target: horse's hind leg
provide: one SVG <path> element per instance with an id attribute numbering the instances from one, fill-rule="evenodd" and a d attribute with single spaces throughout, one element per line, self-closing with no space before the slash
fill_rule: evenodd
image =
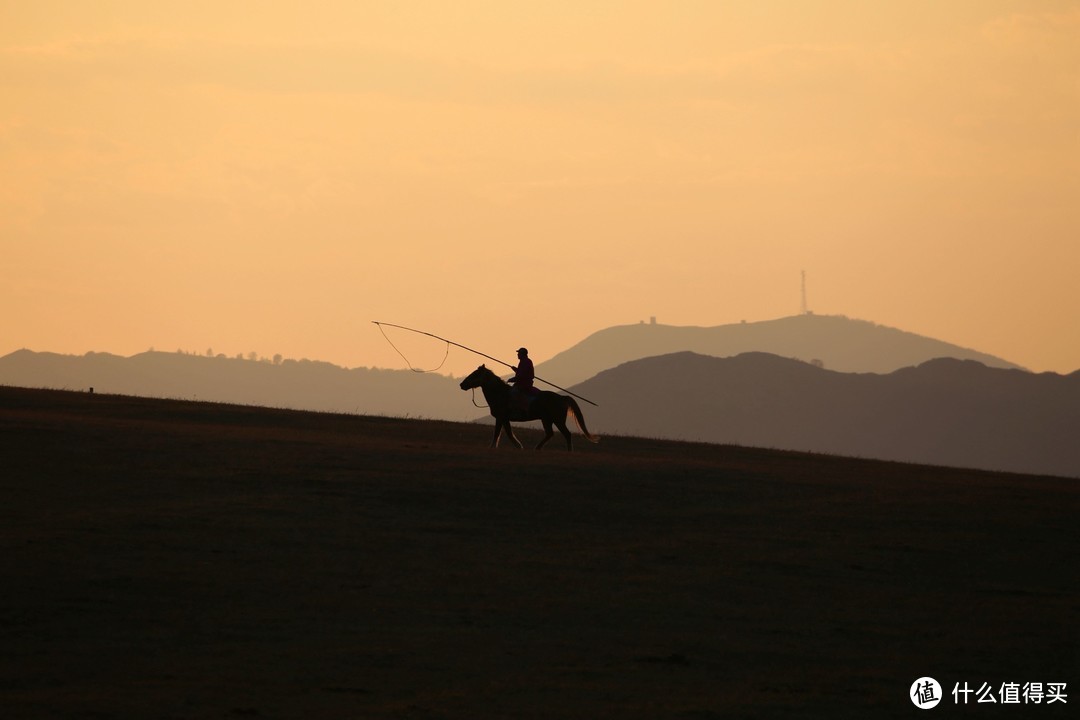
<path id="1" fill-rule="evenodd" d="M 572 438 L 571 433 L 566 424 L 565 419 L 556 419 L 555 423 L 566 441 L 568 451 L 572 451 Z"/>
<path id="2" fill-rule="evenodd" d="M 554 435 L 551 421 L 545 419 L 542 421 L 545 433 L 545 437 L 540 441 L 536 447 L 539 451 Z"/>

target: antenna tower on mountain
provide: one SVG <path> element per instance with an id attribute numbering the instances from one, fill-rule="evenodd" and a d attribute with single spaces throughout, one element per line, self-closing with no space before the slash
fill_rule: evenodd
<path id="1" fill-rule="evenodd" d="M 808 308 L 807 302 L 806 281 L 806 273 L 804 269 L 801 273 L 801 314 L 806 315 L 810 314 Z"/>

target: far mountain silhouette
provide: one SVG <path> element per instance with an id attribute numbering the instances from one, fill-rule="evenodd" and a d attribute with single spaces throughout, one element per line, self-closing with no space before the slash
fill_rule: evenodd
<path id="1" fill-rule="evenodd" d="M 727 357 L 747 352 L 766 352 L 809 362 L 818 361 L 824 368 L 844 372 L 866 372 L 885 373 L 940 357 L 975 360 L 991 367 L 1020 368 L 1006 360 L 941 341 L 864 321 L 838 316 L 801 315 L 774 320 L 707 327 L 694 327 L 644 323 L 612 327 L 598 332 L 536 367 L 536 374 L 564 386 L 582 382 L 602 371 L 632 360 L 683 351 L 689 351 L 717 357 Z"/>
<path id="2" fill-rule="evenodd" d="M 1080 423 L 1080 370 L 1067 376 L 988 367 L 975 361 L 940 358 L 887 374 L 833 372 L 799 361 L 763 353 L 748 353 L 725 359 L 684 352 L 632 361 L 606 371 L 571 389 L 599 401 L 600 407 L 590 409 L 589 423 L 599 432 L 796 450 L 918 463 L 1080 477 L 1080 446 L 1075 435 Z"/>
<path id="3" fill-rule="evenodd" d="M 127 358 L 100 352 L 77 356 L 21 350 L 0 358 L 0 384 L 28 387 L 80 390 L 95 388 L 95 392 L 163 398 L 187 399 L 321 411 L 438 419 L 463 420 L 471 418 L 478 412 L 454 380 L 441 375 L 416 373 L 411 371 L 360 368 L 348 369 L 324 362 L 286 360 L 279 364 L 234 358 L 200 356 L 161 352 L 147 352 Z"/>
<path id="4" fill-rule="evenodd" d="M 589 426 L 599 434 L 632 434 L 782 448 L 969 467 L 1080 475 L 1080 446 L 1071 435 L 1080 424 L 1080 376 L 1034 375 L 998 358 L 909 333 L 847 318 L 805 315 L 766 322 L 702 328 L 642 324 L 604 329 L 538 367 L 537 374 L 601 404 L 587 411 Z M 21 350 L 0 358 L 0 384 L 185 399 L 349 413 L 471 421 L 481 414 L 452 378 L 402 370 L 348 369 L 323 362 L 287 360 L 281 363 L 150 351 L 127 358 L 101 353 L 72 356 Z M 739 356 L 742 347 L 756 352 Z"/>

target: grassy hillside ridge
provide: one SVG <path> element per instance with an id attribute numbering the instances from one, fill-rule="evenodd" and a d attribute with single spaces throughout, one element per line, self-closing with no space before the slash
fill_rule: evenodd
<path id="1" fill-rule="evenodd" d="M 748 353 L 724 359 L 686 352 L 632 361 L 606 371 L 573 388 L 584 396 L 599 399 L 600 407 L 590 408 L 589 422 L 611 432 L 778 448 L 921 463 L 1080 477 L 1080 445 L 1076 442 L 1075 429 L 1080 426 L 1080 371 L 1067 376 L 988 367 L 975 361 L 940 358 L 887 374 L 837 372 L 767 353 Z"/>
<path id="2" fill-rule="evenodd" d="M 941 682 L 1073 681 L 1077 665 L 1075 611 L 1080 582 L 1072 571 L 1080 551 L 1075 525 L 1080 489 L 1074 481 L 611 436 L 578 452 L 487 450 L 487 427 L 65 392 L 0 388 L 0 490 L 0 571 L 6 580 L 0 598 L 0 703 L 7 717 L 236 717 L 495 718 L 904 716 L 915 710 L 906 695 L 913 680 L 929 673 Z"/>
<path id="3" fill-rule="evenodd" d="M 645 323 L 612 327 L 599 331 L 537 366 L 537 374 L 565 386 L 582 382 L 605 370 L 632 360 L 684 351 L 717 357 L 727 357 L 749 352 L 763 352 L 806 361 L 820 361 L 826 368 L 849 373 L 885 373 L 940 357 L 975 360 L 991 367 L 1014 368 L 1020 367 L 998 357 L 935 339 L 865 321 L 838 316 L 801 315 L 766 321 L 730 324 L 711 327 L 677 326 Z"/>

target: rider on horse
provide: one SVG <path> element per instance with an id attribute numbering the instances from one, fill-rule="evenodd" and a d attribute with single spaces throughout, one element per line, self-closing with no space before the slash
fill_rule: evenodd
<path id="1" fill-rule="evenodd" d="M 528 356 L 528 350 L 523 347 L 518 349 L 517 354 L 519 361 L 519 366 L 510 366 L 515 372 L 515 376 L 507 381 L 513 386 L 511 393 L 511 401 L 523 410 L 527 408 L 529 399 L 539 392 L 533 385 L 535 375 L 533 363 Z"/>

